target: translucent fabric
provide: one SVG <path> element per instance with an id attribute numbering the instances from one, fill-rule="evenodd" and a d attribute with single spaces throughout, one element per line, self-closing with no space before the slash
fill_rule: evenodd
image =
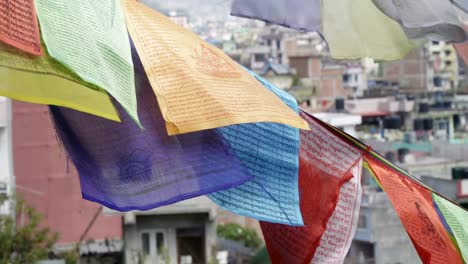
<path id="1" fill-rule="evenodd" d="M 358 173 L 361 165 L 361 155 L 359 151 L 350 146 L 335 135 L 328 131 L 306 113 L 302 111 L 301 115 L 310 125 L 311 131 L 301 131 L 299 179 L 299 188 L 301 199 L 301 210 L 305 227 L 293 226 L 261 222 L 261 227 L 272 263 L 310 263 L 319 245 L 321 238 L 325 231 L 329 219 L 332 215 L 339 198 L 340 190 L 344 184 L 354 177 L 353 171 Z M 349 230 L 349 240 L 354 230 Z"/>
<path id="2" fill-rule="evenodd" d="M 376 177 L 380 183 L 383 190 L 386 192 L 402 223 L 413 243 L 423 263 L 440 264 L 450 263 L 457 264 L 463 263 L 462 258 L 443 224 L 435 207 L 432 197 L 432 192 L 418 184 L 409 178 L 390 168 L 380 161 L 367 154 L 365 158 Z"/>
<path id="3" fill-rule="evenodd" d="M 459 11 L 453 4 L 445 0 L 421 0 L 417 1 L 411 0 L 395 0 L 391 1 L 385 0 L 372 0 L 379 9 L 388 16 L 402 25 L 409 37 L 414 38 L 422 38 L 426 37 L 433 40 L 442 41 L 451 41 L 462 42 L 466 40 L 466 34 L 462 22 L 459 18 Z"/>
<path id="4" fill-rule="evenodd" d="M 369 57 L 379 60 L 395 60 L 403 58 L 414 48 L 416 44 L 409 40 L 404 31 L 398 23 L 385 15 L 373 4 L 371 0 L 327 0 L 322 2 L 322 16 L 323 34 L 329 46 L 332 57 L 336 59 L 355 59 Z"/>
<path id="5" fill-rule="evenodd" d="M 233 187 L 245 182 L 251 178 L 249 173 L 231 151 L 221 135 L 215 129 L 175 136 L 167 136 L 165 123 L 158 106 L 156 98 L 137 56 L 133 51 L 135 67 L 136 83 L 140 119 L 146 130 L 140 130 L 136 123 L 128 116 L 120 105 L 116 104 L 123 123 L 114 122 L 61 107 L 50 107 L 58 135 L 66 148 L 79 173 L 83 198 L 100 203 L 110 208 L 121 211 L 134 210 L 146 210 L 173 203 L 193 197 Z"/>
<path id="6" fill-rule="evenodd" d="M 300 30 L 311 31 L 319 31 L 321 23 L 320 6 L 320 0 L 280 0 L 270 1 L 248 0 L 234 0 L 232 6 L 231 15 L 248 18 L 258 19 L 266 22 L 280 25 Z"/>
<path id="7" fill-rule="evenodd" d="M 272 123 L 253 123 L 224 127 L 219 130 L 231 147 L 236 155 L 245 165 L 254 178 L 242 185 L 228 190 L 210 194 L 210 198 L 223 208 L 238 214 L 261 220 L 292 225 L 303 225 L 299 204 L 298 179 L 299 130 L 289 126 Z M 264 79 L 251 72 L 250 73 L 268 89 L 274 93 L 280 98 L 292 109 L 297 112 L 298 108 L 296 101 L 292 96 L 270 84 Z"/>

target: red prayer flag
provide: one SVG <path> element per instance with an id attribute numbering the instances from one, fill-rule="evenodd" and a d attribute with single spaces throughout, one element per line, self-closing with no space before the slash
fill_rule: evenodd
<path id="1" fill-rule="evenodd" d="M 35 8 L 34 5 L 34 0 L 0 0 L 0 40 L 6 43 L 29 53 L 36 55 L 43 55 L 40 39 L 40 36 Z"/>
<path id="2" fill-rule="evenodd" d="M 361 158 L 360 152 L 346 143 L 341 139 L 328 131 L 306 113 L 302 112 L 301 117 L 309 123 L 310 131 L 301 130 L 301 140 L 299 178 L 300 204 L 305 226 L 291 226 L 264 222 L 260 222 L 262 230 L 272 263 L 310 263 L 320 242 L 321 237 L 325 230 L 329 219 L 334 211 L 342 185 L 352 178 L 352 168 L 359 165 Z"/>
<path id="3" fill-rule="evenodd" d="M 420 257 L 423 263 L 434 264 L 454 264 L 463 263 L 460 255 L 456 248 L 453 244 L 438 215 L 433 205 L 432 196 L 431 191 L 425 188 L 378 160 L 366 153 L 365 158 L 376 176 L 380 182 L 383 189 L 387 194 L 400 218 Z"/>

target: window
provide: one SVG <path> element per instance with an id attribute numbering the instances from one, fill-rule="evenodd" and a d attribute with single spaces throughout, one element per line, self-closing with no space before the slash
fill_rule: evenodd
<path id="1" fill-rule="evenodd" d="M 445 64 L 447 66 L 451 66 L 452 64 L 452 62 L 450 61 L 446 61 Z"/>
<path id="2" fill-rule="evenodd" d="M 162 250 L 166 247 L 166 243 L 167 243 L 165 236 L 166 236 L 164 231 L 162 230 L 149 230 L 141 232 L 141 248 L 143 252 L 146 256 L 156 256 L 160 255 Z"/>
<path id="3" fill-rule="evenodd" d="M 255 54 L 254 57 L 255 61 L 258 62 L 262 62 L 266 60 L 266 58 L 265 54 Z"/>
<path id="4" fill-rule="evenodd" d="M 432 44 L 435 45 L 439 45 L 439 42 L 437 41 L 432 41 Z"/>
<path id="5" fill-rule="evenodd" d="M 149 255 L 150 253 L 150 234 L 145 232 L 141 234 L 142 246 L 143 253 L 146 255 Z"/>
<path id="6" fill-rule="evenodd" d="M 367 228 L 367 219 L 366 215 L 359 215 L 358 226 L 358 228 L 364 229 Z"/>
<path id="7" fill-rule="evenodd" d="M 161 252 L 161 251 L 164 247 L 164 234 L 161 232 L 157 232 L 156 235 L 156 248 L 158 253 Z"/>
<path id="8" fill-rule="evenodd" d="M 344 83 L 349 82 L 351 76 L 349 75 L 351 74 L 344 74 L 343 77 L 343 82 L 346 82 Z"/>
<path id="9" fill-rule="evenodd" d="M 446 56 L 450 56 L 451 55 L 451 51 L 450 50 L 446 50 L 445 53 Z"/>
<path id="10" fill-rule="evenodd" d="M 358 74 L 355 74 L 354 76 L 354 80 L 357 81 L 358 81 Z"/>

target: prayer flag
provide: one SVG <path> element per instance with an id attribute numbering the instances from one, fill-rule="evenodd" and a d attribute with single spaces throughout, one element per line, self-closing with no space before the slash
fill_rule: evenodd
<path id="1" fill-rule="evenodd" d="M 137 1 L 131 0 L 123 0 L 128 30 L 144 66 L 166 122 L 167 130 L 170 135 L 178 134 L 243 123 L 264 122 L 274 122 L 307 129 L 307 125 L 294 111 L 290 109 L 276 96 L 270 91 L 266 89 L 237 63 L 221 51 L 202 40 L 194 33 L 176 24 L 166 17 Z"/>
<path id="2" fill-rule="evenodd" d="M 243 163 L 254 177 L 249 181 L 237 187 L 208 195 L 211 199 L 223 208 L 238 214 L 265 221 L 295 225 L 303 225 L 300 209 L 298 185 L 299 150 L 299 129 L 284 125 L 272 123 L 254 123 L 234 125 L 221 128 L 219 130 L 237 156 Z M 249 71 L 260 83 L 279 97 L 293 110 L 297 113 L 298 109 L 296 101 L 292 96 L 269 83 L 259 76 Z"/>
<path id="3" fill-rule="evenodd" d="M 276 24 L 299 30 L 312 31 L 319 31 L 321 23 L 320 0 L 280 0 L 270 1 L 248 0 L 234 0 L 232 4 L 231 15 L 236 16 L 261 20 L 269 23 Z"/>
<path id="4" fill-rule="evenodd" d="M 379 11 L 375 5 L 369 0 L 327 0 L 322 2 L 323 6 L 322 19 L 323 29 L 323 33 L 329 46 L 332 57 L 336 59 L 356 59 L 366 57 L 371 57 L 378 60 L 394 60 L 403 58 L 414 48 L 416 44 L 409 40 L 405 33 L 399 24 Z"/>
<path id="5" fill-rule="evenodd" d="M 34 55 L 42 55 L 43 53 L 40 38 L 40 34 L 37 21 L 36 12 L 34 5 L 34 0 L 0 0 L 0 40 L 8 44 Z"/>
<path id="6" fill-rule="evenodd" d="M 449 263 L 454 264 L 463 263 L 461 256 L 454 245 L 453 245 L 448 233 L 439 217 L 437 212 L 433 205 L 432 192 L 418 184 L 409 178 L 401 174 L 370 155 L 366 153 L 365 157 L 373 173 L 380 183 L 382 188 L 387 194 L 401 220 L 419 255 L 423 263 L 438 264 L 442 264 Z"/>
<path id="7" fill-rule="evenodd" d="M 143 68 L 135 52 L 136 83 L 141 121 L 145 128 L 142 132 L 118 104 L 117 107 L 122 118 L 122 123 L 112 122 L 104 119 L 59 107 L 51 107 L 56 129 L 59 136 L 79 172 L 83 198 L 100 203 L 110 208 L 121 211 L 134 210 L 146 210 L 174 203 L 186 199 L 233 187 L 243 183 L 252 177 L 238 159 L 234 156 L 221 135 L 215 129 L 175 136 L 168 136 L 165 129 L 164 121 L 155 97 Z"/>
<path id="8" fill-rule="evenodd" d="M 433 40 L 442 41 L 449 41 L 464 42 L 467 38 L 462 22 L 459 18 L 457 8 L 448 1 L 434 0 L 421 0 L 417 1 L 409 0 L 398 0 L 394 1 L 382 0 L 372 0 L 376 6 L 385 14 L 403 26 L 409 37 L 414 38 L 422 38 L 426 37 Z"/>
<path id="9" fill-rule="evenodd" d="M 137 112 L 137 103 L 135 91 L 134 72 L 128 34 L 126 30 L 125 23 L 119 0 L 76 0 L 72 1 L 54 0 L 36 0 L 36 7 L 41 29 L 42 36 L 48 51 L 51 56 L 74 72 L 84 80 L 105 90 L 117 100 L 131 117 L 139 124 Z"/>
<path id="10" fill-rule="evenodd" d="M 354 173 L 360 173 L 361 161 L 361 156 L 360 152 L 326 129 L 307 113 L 301 111 L 301 115 L 309 124 L 311 131 L 301 131 L 299 178 L 299 185 L 301 210 L 304 221 L 304 226 L 293 226 L 264 222 L 260 223 L 270 257 L 273 263 L 310 263 L 314 256 L 316 251 L 320 244 L 322 236 L 326 230 L 330 218 L 334 212 L 339 199 L 340 191 L 343 185 L 355 176 Z M 337 255 L 341 256 L 342 250 L 347 245 L 347 241 L 339 244 L 343 247 L 336 248 L 336 252 L 331 252 L 326 244 L 322 244 L 321 253 L 329 253 L 331 258 Z M 353 235 L 352 225 L 348 225 L 347 235 Z M 327 234 L 334 231 L 332 226 Z M 323 257 L 328 258 L 328 254 Z"/>
<path id="11" fill-rule="evenodd" d="M 0 43 L 0 96 L 5 96 L 14 99 L 27 102 L 41 104 L 61 106 L 70 108 L 116 121 L 120 120 L 116 110 L 110 99 L 108 94 L 103 90 L 91 84 L 84 82 L 75 74 L 49 56 L 46 49 L 44 56 L 33 56 L 5 44 Z"/>

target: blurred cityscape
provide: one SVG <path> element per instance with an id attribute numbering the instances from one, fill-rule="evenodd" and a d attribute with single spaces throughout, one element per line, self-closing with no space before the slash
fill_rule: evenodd
<path id="1" fill-rule="evenodd" d="M 143 0 L 143 2 L 169 16 L 174 22 L 195 32 L 205 40 L 221 49 L 233 59 L 296 97 L 301 106 L 316 116 L 361 140 L 396 164 L 414 175 L 438 192 L 468 208 L 468 67 L 450 43 L 431 41 L 399 61 L 379 62 L 368 59 L 342 62 L 333 60 L 329 57 L 326 44 L 318 33 L 305 33 L 256 21 L 229 16 L 230 0 L 189 0 L 165 1 Z M 58 142 L 46 107 L 18 102 L 0 98 L 0 192 L 5 195 L 17 194 L 42 215 L 44 224 L 60 234 L 53 250 L 58 254 L 77 248 L 82 263 L 249 263 L 262 246 L 262 235 L 257 221 L 221 210 L 205 196 L 149 211 L 120 213 L 81 199 L 78 175 Z M 373 264 L 422 263 L 386 195 L 365 171 L 362 181 L 364 195 L 356 236 L 345 263 Z M 246 239 L 231 239 L 219 226 L 247 233 L 254 230 L 260 240 L 259 244 Z M 0 209 L 1 215 L 14 215 L 12 204 L 7 202 Z"/>

